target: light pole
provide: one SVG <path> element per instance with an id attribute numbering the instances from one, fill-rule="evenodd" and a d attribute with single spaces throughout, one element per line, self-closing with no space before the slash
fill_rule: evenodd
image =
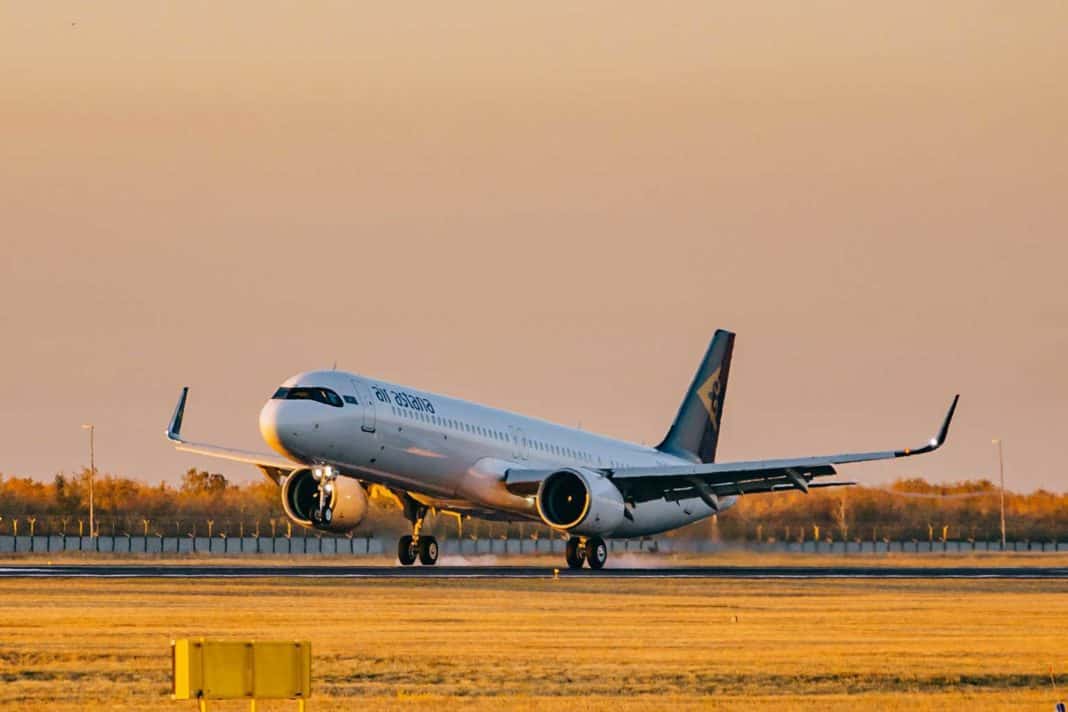
<path id="1" fill-rule="evenodd" d="M 95 460 L 95 426 L 92 424 L 83 424 L 82 428 L 89 431 L 90 457 L 89 499 L 89 533 L 90 537 L 95 537 L 94 500 Z"/>
<path id="2" fill-rule="evenodd" d="M 1001 546 L 1003 552 L 1006 545 L 1005 504 L 1004 464 L 1003 457 L 1003 448 L 1001 439 L 993 439 L 992 443 L 997 446 L 999 462 L 1000 488 L 1000 518 Z"/>

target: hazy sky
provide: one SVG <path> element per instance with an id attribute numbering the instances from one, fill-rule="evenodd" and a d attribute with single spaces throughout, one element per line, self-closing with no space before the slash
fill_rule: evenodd
<path id="1" fill-rule="evenodd" d="M 715 327 L 738 331 L 719 459 L 789 456 L 919 445 L 935 431 L 953 393 L 963 393 L 954 431 L 941 453 L 913 460 L 842 468 L 846 475 L 869 483 L 916 475 L 947 481 L 996 474 L 991 437 L 1002 436 L 1010 486 L 1066 489 L 1068 397 L 1068 2 L 551 3 L 131 2 L 0 2 L 0 472 L 43 477 L 87 463 L 85 421 L 96 423 L 99 468 L 156 481 L 202 465 L 241 480 L 259 476 L 253 468 L 173 453 L 161 435 L 182 384 L 193 387 L 185 426 L 189 437 L 260 450 L 257 411 L 282 379 L 308 368 L 338 366 L 651 444 L 662 436 Z"/>

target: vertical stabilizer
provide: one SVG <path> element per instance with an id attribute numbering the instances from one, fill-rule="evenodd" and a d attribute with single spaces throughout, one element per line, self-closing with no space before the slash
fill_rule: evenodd
<path id="1" fill-rule="evenodd" d="M 720 429 L 735 334 L 724 330 L 717 330 L 691 385 L 684 398 L 674 422 L 658 450 L 697 462 L 707 463 L 714 462 Z"/>

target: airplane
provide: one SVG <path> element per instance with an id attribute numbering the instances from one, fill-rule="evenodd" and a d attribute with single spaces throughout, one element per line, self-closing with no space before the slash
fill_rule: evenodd
<path id="1" fill-rule="evenodd" d="M 960 395 L 954 397 L 937 436 L 918 448 L 809 457 L 720 463 L 715 461 L 735 334 L 717 329 L 666 436 L 655 448 L 622 441 L 538 419 L 336 369 L 304 372 L 285 380 L 260 410 L 259 431 L 273 455 L 184 440 L 181 431 L 189 388 L 183 388 L 165 435 L 178 450 L 254 465 L 278 485 L 285 514 L 301 526 L 341 534 L 356 528 L 368 510 L 367 487 L 382 485 L 396 496 L 413 531 L 397 541 L 400 565 L 435 565 L 440 551 L 435 537 L 420 533 L 426 516 L 433 511 L 495 520 L 542 522 L 568 538 L 564 555 L 569 568 L 602 569 L 608 559 L 607 539 L 643 537 L 675 529 L 728 510 L 742 495 L 852 485 L 856 482 L 813 481 L 836 474 L 835 465 L 907 457 L 935 451 L 945 442 Z"/>

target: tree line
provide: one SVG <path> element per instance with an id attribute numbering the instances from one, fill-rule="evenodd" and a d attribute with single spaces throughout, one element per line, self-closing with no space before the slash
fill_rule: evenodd
<path id="1" fill-rule="evenodd" d="M 807 541 L 998 540 L 1000 536 L 1000 490 L 987 479 L 935 485 L 920 479 L 905 479 L 886 487 L 852 487 L 744 496 L 726 513 L 675 532 L 670 536 L 710 538 L 726 541 Z M 97 474 L 94 484 L 94 510 L 100 535 L 202 536 L 298 536 L 310 533 L 289 522 L 282 509 L 277 485 L 265 479 L 236 485 L 221 474 L 190 468 L 175 486 L 162 481 L 157 485 L 109 474 Z M 51 482 L 0 475 L 0 534 L 88 534 L 89 473 L 87 469 L 73 474 L 57 473 Z M 1068 495 L 1039 490 L 1028 494 L 1005 492 L 1006 531 L 1009 539 L 1037 541 L 1068 540 Z M 499 523 L 439 516 L 427 523 L 444 536 L 551 537 L 555 533 L 538 523 Z M 381 487 L 371 487 L 369 513 L 353 534 L 393 536 L 409 531 L 394 496 Z"/>
<path id="2" fill-rule="evenodd" d="M 887 487 L 848 487 L 814 490 L 808 495 L 798 491 L 744 497 L 714 525 L 723 539 L 751 541 L 810 541 L 814 539 L 840 541 L 925 541 L 954 540 L 996 541 L 1001 537 L 1001 492 L 997 486 L 986 479 L 936 485 L 919 478 L 899 480 Z M 1035 541 L 1068 540 L 1068 494 L 1038 490 L 1027 494 L 1005 491 L 1005 528 L 1008 540 Z"/>

